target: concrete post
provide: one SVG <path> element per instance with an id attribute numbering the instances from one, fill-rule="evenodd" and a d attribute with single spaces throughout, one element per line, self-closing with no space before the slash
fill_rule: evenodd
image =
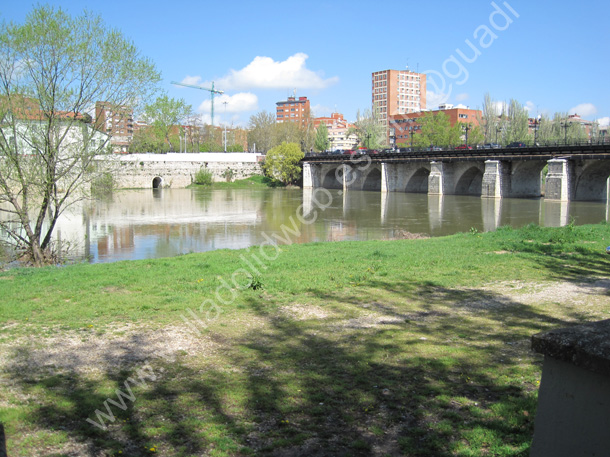
<path id="1" fill-rule="evenodd" d="M 552 200 L 569 201 L 573 194 L 572 189 L 574 172 L 572 162 L 566 159 L 552 159 L 548 161 L 548 172 L 545 183 L 545 198 Z"/>
<path id="2" fill-rule="evenodd" d="M 542 378 L 539 393 L 534 435 L 530 457 L 582 457 L 605 456 L 610 448 L 610 413 L 610 344 L 610 319 L 538 334 L 532 337 L 532 349 L 544 355 Z"/>
<path id="3" fill-rule="evenodd" d="M 509 168 L 509 163 L 497 160 L 485 160 L 485 169 L 483 177 L 481 197 L 486 198 L 499 198 L 507 196 L 509 192 L 510 183 Z"/>

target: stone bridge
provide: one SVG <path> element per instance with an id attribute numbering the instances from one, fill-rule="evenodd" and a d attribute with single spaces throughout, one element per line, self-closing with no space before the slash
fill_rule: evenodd
<path id="1" fill-rule="evenodd" d="M 608 201 L 608 178 L 610 174 L 610 147 L 596 145 L 579 149 L 565 146 L 553 148 L 531 148 L 480 151 L 449 151 L 414 154 L 383 154 L 348 156 L 328 156 L 306 157 L 303 161 L 303 188 L 317 188 L 369 190 L 392 192 L 427 193 L 433 195 L 471 195 L 493 198 L 507 197 L 520 198 L 530 198 L 544 195 L 546 199 L 565 201 L 575 200 Z"/>

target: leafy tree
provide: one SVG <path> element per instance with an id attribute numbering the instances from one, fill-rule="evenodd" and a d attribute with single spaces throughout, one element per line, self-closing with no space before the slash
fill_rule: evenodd
<path id="1" fill-rule="evenodd" d="M 349 128 L 346 134 L 347 138 L 354 133 L 358 139 L 360 145 L 370 149 L 379 149 L 384 147 L 387 142 L 384 125 L 379 121 L 378 111 L 375 107 L 373 110 L 365 110 L 363 115 L 361 116 L 359 110 L 357 113 L 357 119 L 353 127 Z"/>
<path id="2" fill-rule="evenodd" d="M 176 100 L 165 95 L 160 95 L 153 103 L 146 106 L 144 110 L 145 121 L 153 128 L 149 131 L 155 136 L 162 139 L 170 151 L 174 149 L 173 143 L 179 142 L 178 137 L 179 131 L 178 127 L 188 116 L 192 114 L 192 109 L 191 105 L 187 105 L 183 99 Z"/>
<path id="3" fill-rule="evenodd" d="M 483 129 L 480 125 L 473 125 L 469 123 L 468 140 L 468 145 L 476 145 L 481 144 L 485 142 L 485 135 Z"/>
<path id="4" fill-rule="evenodd" d="M 133 136 L 132 140 L 129 145 L 129 153 L 163 153 L 166 149 L 163 138 L 158 136 L 152 128 L 148 127 L 144 127 L 136 131 Z"/>
<path id="5" fill-rule="evenodd" d="M 501 116 L 501 121 L 503 125 L 504 137 L 504 141 L 508 144 L 512 142 L 524 141 L 528 138 L 529 126 L 529 113 L 518 101 L 511 99 Z"/>
<path id="6" fill-rule="evenodd" d="M 484 97 L 484 102 L 482 112 L 482 120 L 481 124 L 485 142 L 492 143 L 496 142 L 499 126 L 499 114 L 497 111 L 497 102 L 491 98 L 490 94 L 486 93 Z"/>
<path id="7" fill-rule="evenodd" d="M 323 152 L 329 149 L 330 144 L 328 136 L 328 128 L 324 122 L 321 122 L 316 130 L 316 135 L 314 145 L 314 149 L 317 151 Z"/>
<path id="8" fill-rule="evenodd" d="M 273 147 L 280 145 L 283 143 L 295 143 L 299 145 L 304 149 L 305 148 L 303 131 L 300 124 L 296 122 L 282 122 L 274 125 L 273 130 L 274 133 L 273 138 Z"/>
<path id="9" fill-rule="evenodd" d="M 304 158 L 304 154 L 297 143 L 287 143 L 285 142 L 280 145 L 273 148 L 267 152 L 263 166 L 264 171 L 266 176 L 277 181 L 287 184 L 293 184 L 297 182 L 301 174 L 300 160 Z"/>
<path id="10" fill-rule="evenodd" d="M 109 153 L 108 136 L 95 130 L 83 114 L 92 108 L 97 101 L 104 101 L 109 106 L 135 108 L 138 100 L 146 100 L 160 77 L 150 60 L 141 57 L 135 46 L 116 30 L 106 27 L 98 16 L 86 13 L 79 17 L 71 17 L 59 8 L 48 6 L 39 6 L 29 13 L 24 24 L 0 23 L 0 172 L 0 210 L 2 217 L 1 225 L 13 245 L 37 266 L 52 261 L 52 235 L 59 216 L 71 203 L 88 196 L 90 183 L 107 174 L 106 162 L 96 159 Z"/>
<path id="11" fill-rule="evenodd" d="M 415 145 L 421 147 L 427 147 L 431 145 L 440 146 L 458 145 L 463 143 L 462 136 L 464 134 L 461 123 L 457 123 L 453 126 L 451 126 L 449 118 L 447 114 L 441 111 L 436 113 L 428 112 L 419 119 L 420 127 L 420 133 L 414 137 Z"/>
<path id="12" fill-rule="evenodd" d="M 251 116 L 249 122 L 248 144 L 250 148 L 256 148 L 256 151 L 268 151 L 273 147 L 275 127 L 276 123 L 274 115 L 266 111 L 262 111 Z"/>

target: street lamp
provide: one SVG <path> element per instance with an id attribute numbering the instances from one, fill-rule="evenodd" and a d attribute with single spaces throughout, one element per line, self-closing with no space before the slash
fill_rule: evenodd
<path id="1" fill-rule="evenodd" d="M 224 135 L 224 151 L 226 154 L 227 150 L 227 137 L 226 124 L 226 120 L 225 118 Z M 226 118 L 226 113 L 227 101 L 224 101 L 223 103 L 225 107 L 225 116 Z"/>
<path id="2" fill-rule="evenodd" d="M 468 146 L 468 132 L 471 128 L 468 124 L 464 124 L 463 127 L 465 131 L 465 145 Z"/>
<path id="3" fill-rule="evenodd" d="M 411 125 L 410 129 L 411 143 L 411 148 L 413 148 L 414 129 Z"/>
<path id="4" fill-rule="evenodd" d="M 496 139 L 495 143 L 498 144 L 498 132 L 502 131 L 500 126 L 496 126 Z"/>
<path id="5" fill-rule="evenodd" d="M 370 149 L 370 140 L 371 134 L 369 133 L 368 132 L 365 136 L 365 137 L 367 141 L 367 149 Z"/>
<path id="6" fill-rule="evenodd" d="M 568 145 L 567 144 L 567 133 L 569 125 L 568 120 L 567 122 L 567 118 L 561 125 L 562 129 L 563 127 L 565 131 L 564 136 L 564 144 Z"/>
<path id="7" fill-rule="evenodd" d="M 539 145 L 537 143 L 537 137 L 539 128 L 541 121 L 541 115 L 538 115 L 537 119 L 534 120 L 534 126 L 535 138 L 535 142 L 534 140 L 535 145 Z"/>

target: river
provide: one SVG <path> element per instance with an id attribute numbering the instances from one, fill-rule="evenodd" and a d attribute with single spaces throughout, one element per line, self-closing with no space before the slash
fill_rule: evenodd
<path id="1" fill-rule="evenodd" d="M 108 199 L 83 203 L 64 214 L 58 224 L 56 234 L 64 247 L 70 246 L 70 258 L 76 260 L 86 259 L 92 263 L 174 256 L 185 253 L 244 248 L 270 242 L 293 243 L 401 238 L 413 233 L 429 236 L 440 236 L 473 230 L 488 231 L 504 225 L 518 227 L 532 223 L 544 226 L 563 226 L 573 221 L 577 224 L 597 223 L 608 220 L 608 205 L 604 202 L 553 202 L 542 199 L 485 199 L 469 196 L 431 196 L 424 194 L 387 193 L 360 191 L 280 189 L 149 189 L 120 191 Z"/>

